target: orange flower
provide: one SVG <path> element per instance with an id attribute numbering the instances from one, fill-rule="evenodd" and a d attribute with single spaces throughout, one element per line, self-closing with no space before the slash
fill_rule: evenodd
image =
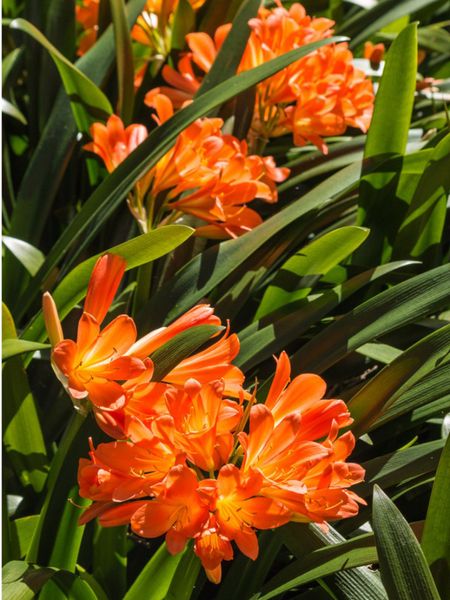
<path id="1" fill-rule="evenodd" d="M 325 390 L 325 382 L 316 375 L 300 375 L 286 388 L 290 374 L 290 363 L 286 354 L 282 353 L 278 361 L 276 373 L 265 404 L 253 406 L 250 413 L 250 430 L 248 434 L 240 432 L 239 439 L 244 451 L 243 472 L 249 474 L 258 471 L 264 478 L 260 494 L 277 500 L 293 513 L 292 520 L 323 522 L 332 519 L 346 518 L 358 512 L 358 502 L 365 502 L 345 488 L 361 481 L 365 471 L 358 465 L 344 462 L 354 448 L 354 438 L 350 431 L 337 439 L 338 429 L 350 425 L 352 421 L 344 402 L 340 400 L 321 400 Z M 325 442 L 317 441 L 327 435 Z"/>
<path id="2" fill-rule="evenodd" d="M 184 386 L 184 390 L 169 389 L 165 394 L 168 415 L 159 416 L 151 423 L 151 430 L 158 438 L 166 440 L 185 453 L 188 460 L 205 472 L 213 472 L 228 461 L 233 448 L 234 438 L 231 431 L 235 429 L 239 423 L 242 416 L 242 407 L 234 401 L 223 399 L 224 383 L 217 381 L 203 386 L 194 379 L 188 379 Z"/>
<path id="3" fill-rule="evenodd" d="M 100 156 L 109 172 L 111 172 L 140 144 L 145 140 L 148 134 L 147 130 L 143 125 L 133 124 L 125 128 L 121 119 L 117 116 L 113 114 L 108 119 L 106 126 L 99 122 L 92 124 L 90 128 L 90 133 L 93 141 L 85 145 L 84 149 L 92 152 Z"/>
<path id="4" fill-rule="evenodd" d="M 204 527 L 195 537 L 194 552 L 200 559 L 209 580 L 216 584 L 220 583 L 222 572 L 221 563 L 223 559 L 229 561 L 233 559 L 233 549 L 230 541 L 226 536 L 221 533 L 220 528 L 214 515 L 212 513 Z"/>
<path id="5" fill-rule="evenodd" d="M 162 481 L 172 467 L 179 462 L 184 462 L 183 456 L 156 438 L 151 438 L 138 445 L 125 442 L 104 443 L 94 449 L 91 442 L 90 460 L 80 458 L 78 477 L 80 489 L 80 495 L 98 502 L 122 502 L 136 498 L 152 495 L 152 486 Z"/>
<path id="6" fill-rule="evenodd" d="M 100 327 L 112 302 L 125 270 L 125 261 L 119 256 L 108 254 L 98 259 L 91 275 L 83 312 L 78 325 L 77 342 L 67 338 L 57 342 L 52 351 L 52 364 L 58 377 L 79 409 L 87 409 L 84 401 L 87 397 L 97 407 L 103 410 L 114 410 L 124 405 L 127 395 L 120 381 L 134 378 L 145 373 L 149 379 L 152 371 L 151 364 L 135 356 L 126 354 L 136 340 L 136 328 L 132 319 L 126 315 L 119 315 L 101 331 Z M 56 330 L 59 321 L 56 310 L 49 312 L 49 305 L 54 304 L 47 295 L 44 305 L 44 314 L 49 332 Z"/>
<path id="7" fill-rule="evenodd" d="M 95 42 L 97 38 L 100 0 L 81 0 L 81 3 L 76 5 L 75 10 L 76 21 L 80 24 L 84 31 L 80 39 L 76 55 L 81 56 L 87 52 Z"/>
<path id="8" fill-rule="evenodd" d="M 166 542 L 169 552 L 175 554 L 183 550 L 188 539 L 194 536 L 209 517 L 208 506 L 199 492 L 198 480 L 194 472 L 186 466 L 178 465 L 171 469 L 164 483 L 154 486 L 154 491 L 158 492 L 154 500 L 143 505 L 134 513 L 130 520 L 132 530 L 140 536 L 153 538 L 166 534 Z"/>
<path id="9" fill-rule="evenodd" d="M 366 41 L 364 47 L 364 58 L 369 60 L 373 69 L 378 69 L 383 58 L 385 53 L 385 47 L 383 43 L 379 43 L 374 45 L 371 41 Z"/>

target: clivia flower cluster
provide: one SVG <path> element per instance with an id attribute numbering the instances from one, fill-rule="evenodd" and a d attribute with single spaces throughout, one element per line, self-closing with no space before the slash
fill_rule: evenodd
<path id="1" fill-rule="evenodd" d="M 353 422 L 343 401 L 324 399 L 326 384 L 317 374 L 303 374 L 291 380 L 289 358 L 283 351 L 277 360 L 275 376 L 264 403 L 257 403 L 255 394 L 244 390 L 244 374 L 231 362 L 239 352 L 239 339 L 228 331 L 205 349 L 182 360 L 167 373 L 154 377 L 158 366 L 155 352 L 178 334 L 206 324 L 220 327 L 220 321 L 208 305 L 196 306 L 171 324 L 137 339 L 135 323 L 128 315 L 119 315 L 102 329 L 102 325 L 123 275 L 126 264 L 122 258 L 109 254 L 98 259 L 91 277 L 76 340 L 64 339 L 55 305 L 49 293 L 44 296 L 44 314 L 52 346 L 52 365 L 78 410 L 92 409 L 100 427 L 115 440 L 95 446 L 90 442 L 89 459 L 80 459 L 78 476 L 80 495 L 94 501 L 81 517 L 81 524 L 97 517 L 103 526 L 128 525 L 137 536 L 155 538 L 164 535 L 169 552 L 175 554 L 183 550 L 190 539 L 210 581 L 217 583 L 221 580 L 221 562 L 233 558 L 233 542 L 245 556 L 256 559 L 258 552 L 257 530 L 275 528 L 292 521 L 322 523 L 355 515 L 362 500 L 347 488 L 363 480 L 364 470 L 357 464 L 346 462 L 356 443 L 351 432 L 338 433 Z"/>
<path id="2" fill-rule="evenodd" d="M 202 118 L 189 125 L 179 136 L 174 146 L 138 183 L 128 199 L 129 208 L 144 232 L 152 227 L 156 204 L 162 212 L 171 211 L 171 220 L 184 213 L 196 217 L 206 224 L 196 227 L 196 235 L 212 238 L 235 237 L 252 229 L 262 222 L 260 215 L 246 205 L 256 198 L 272 203 L 278 201 L 276 183 L 285 180 L 289 173 L 289 169 L 276 167 L 273 158 L 249 154 L 247 143 L 222 132 L 223 120 L 219 118 Z M 120 118 L 112 114 L 105 126 L 101 123 L 92 124 L 91 131 L 93 141 L 84 147 L 101 157 L 109 171 L 113 171 L 148 135 L 147 130 L 143 125 L 131 125 L 125 129 Z M 173 105 L 167 96 L 157 93 L 147 97 L 146 103 L 155 109 L 158 124 L 163 123 L 173 115 Z"/>
<path id="3" fill-rule="evenodd" d="M 223 132 L 224 120 L 217 118 L 202 118 L 193 123 L 180 134 L 173 148 L 146 174 L 137 183 L 127 199 L 129 207 L 142 232 L 175 221 L 185 214 L 195 218 L 196 236 L 218 239 L 240 236 L 262 223 L 261 215 L 247 205 L 257 199 L 272 203 L 278 202 L 277 185 L 289 176 L 289 169 L 277 167 L 272 156 L 262 156 L 262 152 L 270 138 L 292 133 L 295 145 L 312 143 L 325 154 L 328 148 L 323 138 L 344 134 L 348 126 L 358 128 L 365 132 L 370 124 L 374 98 L 372 83 L 353 63 L 353 56 L 346 43 L 326 45 L 308 54 L 257 85 L 251 125 L 245 141 Z M 249 21 L 251 33 L 237 71 L 244 72 L 292 50 L 331 37 L 334 22 L 326 18 L 314 18 L 307 15 L 303 6 L 295 2 L 288 10 L 279 3 L 272 9 L 261 7 L 256 17 Z M 219 27 L 212 38 L 205 32 L 189 33 L 185 38 L 190 51 L 182 53 L 176 69 L 166 63 L 160 74 L 168 85 L 147 91 L 144 102 L 154 111 L 153 117 L 158 124 L 165 122 L 175 111 L 193 100 L 231 28 L 229 23 Z M 146 126 L 139 124 L 124 125 L 119 116 L 112 115 L 106 124 L 94 123 L 90 130 L 92 141 L 83 148 L 99 155 L 110 173 L 149 135 Z M 176 1 L 149 0 L 131 33 L 137 45 L 158 51 L 162 62 L 168 51 L 164 36 L 177 5 Z M 77 7 L 77 18 L 87 29 L 82 41 L 93 35 L 98 14 L 98 0 L 84 0 Z M 198 9 L 203 2 L 191 0 L 192 9 Z M 140 86 L 143 74 L 142 69 L 136 74 Z"/>
<path id="4" fill-rule="evenodd" d="M 354 67 L 352 54 L 346 43 L 324 45 L 257 85 L 256 90 L 255 107 L 250 134 L 252 148 L 264 147 L 270 137 L 293 133 L 294 143 L 300 146 L 310 142 L 323 152 L 328 152 L 323 137 L 342 135 L 349 126 L 367 131 L 373 111 L 374 94 L 372 84 L 363 71 Z M 307 15 L 303 6 L 298 3 L 292 4 L 289 9 L 284 8 L 279 0 L 273 9 L 260 8 L 258 16 L 249 22 L 251 33 L 238 70 L 243 72 L 263 64 L 296 48 L 331 37 L 335 21 L 325 18 L 313 18 Z M 218 27 L 213 37 L 203 32 L 187 34 L 186 39 L 190 51 L 180 59 L 177 71 L 168 65 L 163 66 L 162 75 L 168 85 L 157 89 L 171 98 L 177 108 L 192 99 L 199 88 L 204 77 L 197 72 L 208 73 L 231 27 L 231 23 Z"/>

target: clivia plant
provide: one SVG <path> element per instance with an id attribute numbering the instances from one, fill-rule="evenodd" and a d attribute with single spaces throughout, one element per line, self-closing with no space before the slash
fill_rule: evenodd
<path id="1" fill-rule="evenodd" d="M 319 2 L 178 0 L 3 0 L 3 445 L 3 592 L 8 599 L 152 600 L 384 599 L 446 598 L 450 571 L 449 481 L 450 349 L 450 290 L 448 206 L 450 38 L 444 1 Z"/>

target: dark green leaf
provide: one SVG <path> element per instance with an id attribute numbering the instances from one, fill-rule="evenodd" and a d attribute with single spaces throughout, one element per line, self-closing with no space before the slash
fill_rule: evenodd
<path id="1" fill-rule="evenodd" d="M 182 552 L 172 557 L 167 550 L 165 543 L 163 543 L 148 562 L 136 580 L 125 595 L 123 600 L 141 600 L 144 598 L 147 600 L 164 600 L 177 573 L 177 569 L 185 553 L 193 551 L 188 547 Z"/>
<path id="2" fill-rule="evenodd" d="M 417 319 L 430 314 L 448 303 L 450 292 L 448 281 L 450 270 L 450 265 L 443 265 L 394 286 L 359 305 L 344 316 L 327 327 L 299 350 L 292 358 L 293 368 L 296 372 L 301 367 L 303 372 L 311 371 L 320 373 L 360 346 Z"/>
<path id="3" fill-rule="evenodd" d="M 183 360 L 188 357 L 196 351 L 214 335 L 223 329 L 219 327 L 210 325 L 200 325 L 183 331 L 175 336 L 165 344 L 153 352 L 150 357 L 154 364 L 154 371 L 152 381 L 162 381 L 167 374 L 171 371 Z"/>
<path id="4" fill-rule="evenodd" d="M 244 236 L 237 239 L 224 242 L 207 250 L 193 259 L 176 273 L 173 279 L 167 282 L 153 298 L 146 311 L 147 315 L 151 315 L 155 323 L 163 321 L 169 322 L 204 297 L 227 277 L 242 265 L 242 258 L 254 255 L 261 247 L 275 236 L 307 215 L 315 215 L 319 210 L 333 202 L 335 196 L 354 184 L 359 178 L 360 164 L 349 166 L 320 184 L 310 192 Z"/>
<path id="5" fill-rule="evenodd" d="M 448 167 L 450 155 L 450 135 L 447 135 L 435 148 L 418 184 L 404 220 L 400 228 L 394 244 L 393 256 L 402 258 L 413 257 L 421 260 L 426 264 L 436 262 L 435 258 L 439 256 L 439 247 L 445 223 L 447 197 L 450 190 L 450 171 Z"/>
<path id="6" fill-rule="evenodd" d="M 80 131 L 88 132 L 90 123 L 113 112 L 110 102 L 100 89 L 81 71 L 66 58 L 56 47 L 52 45 L 36 27 L 24 19 L 19 19 L 14 20 L 9 26 L 13 29 L 18 29 L 26 33 L 32 37 L 50 53 L 57 67 L 67 94 L 71 102 L 75 120 Z"/>
<path id="7" fill-rule="evenodd" d="M 285 307 L 281 317 L 264 319 L 253 323 L 239 333 L 241 344 L 240 352 L 237 358 L 237 364 L 245 370 L 257 364 L 261 361 L 280 351 L 288 344 L 299 337 L 312 325 L 320 320 L 342 302 L 364 286 L 396 270 L 412 264 L 406 261 L 392 263 L 366 271 L 358 275 L 315 298 L 313 297 Z"/>
<path id="8" fill-rule="evenodd" d="M 403 353 L 374 377 L 349 400 L 348 407 L 354 420 L 352 430 L 357 438 L 368 431 L 373 423 L 380 417 L 403 396 L 406 391 L 425 375 L 429 373 L 439 365 L 445 358 L 450 359 L 450 325 L 441 328 L 422 339 Z"/>
<path id="9" fill-rule="evenodd" d="M 378 486 L 374 486 L 373 503 L 373 526 L 378 553 L 382 580 L 390 600 L 410 600 L 414 599 L 429 600 L 441 600 L 425 558 L 418 542 L 408 523 L 397 508 Z"/>
<path id="10" fill-rule="evenodd" d="M 118 84 L 118 97 L 117 112 L 127 126 L 132 120 L 134 101 L 134 69 L 131 39 L 127 20 L 126 9 L 124 0 L 110 0 L 111 12 L 114 30 Z"/>
<path id="11" fill-rule="evenodd" d="M 450 509 L 450 437 L 448 437 L 438 466 L 429 504 L 421 542 L 423 551 L 437 586 L 443 599 L 448 591 L 448 585 L 450 578 L 450 523 L 448 517 Z"/>
<path id="12" fill-rule="evenodd" d="M 260 0 L 245 0 L 240 7 L 233 21 L 232 27 L 221 48 L 211 68 L 204 78 L 196 96 L 199 97 L 236 73 L 250 33 L 250 29 L 247 22 L 256 15 L 260 5 Z"/>

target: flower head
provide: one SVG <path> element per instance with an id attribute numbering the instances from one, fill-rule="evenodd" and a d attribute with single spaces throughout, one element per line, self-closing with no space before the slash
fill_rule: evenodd
<path id="1" fill-rule="evenodd" d="M 81 0 L 81 2 L 75 6 L 75 12 L 76 20 L 82 28 L 83 32 L 80 38 L 77 53 L 80 56 L 86 53 L 94 44 L 97 38 L 100 0 Z"/>

